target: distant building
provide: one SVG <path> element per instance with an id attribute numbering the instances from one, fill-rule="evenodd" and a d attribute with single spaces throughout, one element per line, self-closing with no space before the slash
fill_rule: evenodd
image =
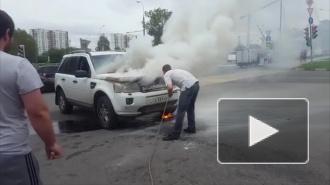
<path id="1" fill-rule="evenodd" d="M 64 31 L 56 30 L 34 29 L 32 29 L 31 28 L 30 33 L 35 40 L 37 44 L 38 50 L 38 54 L 40 55 L 45 52 L 46 52 L 51 49 L 63 49 L 69 47 L 69 45 L 68 32 Z"/>
<path id="2" fill-rule="evenodd" d="M 36 42 L 38 49 L 38 55 L 40 55 L 45 52 L 49 50 L 50 48 L 49 36 L 49 32 L 48 30 L 40 29 L 32 29 L 31 28 L 30 33 Z"/>
<path id="3" fill-rule="evenodd" d="M 130 41 L 134 38 L 138 37 L 135 35 L 123 34 L 117 33 L 115 34 L 111 34 L 110 37 L 110 45 L 112 50 L 124 50 L 128 48 L 129 48 Z"/>
<path id="4" fill-rule="evenodd" d="M 81 49 L 86 51 L 90 51 L 90 48 L 89 50 L 88 45 L 92 42 L 90 41 L 85 39 L 81 39 L 80 37 L 80 45 Z"/>
<path id="5" fill-rule="evenodd" d="M 64 49 L 70 46 L 69 45 L 68 33 L 67 31 L 53 30 L 54 31 L 49 31 L 50 47 L 51 45 L 50 49 Z"/>

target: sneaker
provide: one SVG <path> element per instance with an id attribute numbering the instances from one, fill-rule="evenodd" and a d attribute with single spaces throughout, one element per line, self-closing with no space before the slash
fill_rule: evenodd
<path id="1" fill-rule="evenodd" d="M 169 135 L 162 138 L 163 141 L 165 141 L 178 140 L 179 138 L 180 137 L 175 135 L 171 133 L 170 133 Z"/>
<path id="2" fill-rule="evenodd" d="M 196 129 L 193 129 L 187 128 L 183 130 L 185 131 L 183 132 L 190 133 L 196 133 Z"/>

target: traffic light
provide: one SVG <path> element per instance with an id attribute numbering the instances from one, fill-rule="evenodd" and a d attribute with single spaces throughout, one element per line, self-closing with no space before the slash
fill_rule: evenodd
<path id="1" fill-rule="evenodd" d="M 18 56 L 25 58 L 25 46 L 23 45 L 19 45 L 18 48 Z"/>
<path id="2" fill-rule="evenodd" d="M 309 46 L 311 46 L 311 39 L 307 39 L 306 45 Z"/>
<path id="3" fill-rule="evenodd" d="M 303 30 L 305 30 L 304 35 L 305 33 L 306 44 L 307 46 L 311 46 L 311 42 L 310 37 L 309 28 L 307 27 Z"/>
<path id="4" fill-rule="evenodd" d="M 312 29 L 312 38 L 314 39 L 318 36 L 317 31 L 318 33 L 317 26 L 313 26 Z"/>
<path id="5" fill-rule="evenodd" d="M 305 33 L 305 38 L 306 40 L 309 39 L 310 36 L 309 29 L 307 26 L 304 30 L 305 30 L 304 35 Z"/>

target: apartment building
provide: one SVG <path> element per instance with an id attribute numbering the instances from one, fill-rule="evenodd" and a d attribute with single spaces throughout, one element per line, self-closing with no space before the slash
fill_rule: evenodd
<path id="1" fill-rule="evenodd" d="M 69 47 L 69 43 L 68 32 L 59 30 L 54 30 L 36 29 L 32 29 L 31 28 L 30 33 L 36 41 L 38 49 L 38 54 L 40 55 L 45 52 L 46 52 L 51 49 L 61 49 Z"/>
<path id="2" fill-rule="evenodd" d="M 48 30 L 40 29 L 32 29 L 31 28 L 30 33 L 36 42 L 38 49 L 37 47 L 38 53 L 38 55 L 40 55 L 45 52 L 49 50 L 50 48 L 49 36 L 49 32 Z"/>

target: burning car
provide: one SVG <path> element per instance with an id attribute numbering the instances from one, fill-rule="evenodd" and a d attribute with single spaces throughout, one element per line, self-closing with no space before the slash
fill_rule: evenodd
<path id="1" fill-rule="evenodd" d="M 56 93 L 55 102 L 59 107 L 60 111 L 64 114 L 70 114 L 74 106 L 86 108 L 96 112 L 99 121 L 102 127 L 106 129 L 113 129 L 117 127 L 121 118 L 134 118 L 139 116 L 156 112 L 163 112 L 167 101 L 167 106 L 166 113 L 171 113 L 175 112 L 177 106 L 179 95 L 177 90 L 171 98 L 168 97 L 166 86 L 162 76 L 155 79 L 145 76 L 132 76 L 114 71 L 100 74 L 98 72 L 108 63 L 115 62 L 116 58 L 125 54 L 124 52 L 78 52 L 70 54 L 64 56 L 62 60 L 58 71 L 55 76 L 55 85 Z"/>

